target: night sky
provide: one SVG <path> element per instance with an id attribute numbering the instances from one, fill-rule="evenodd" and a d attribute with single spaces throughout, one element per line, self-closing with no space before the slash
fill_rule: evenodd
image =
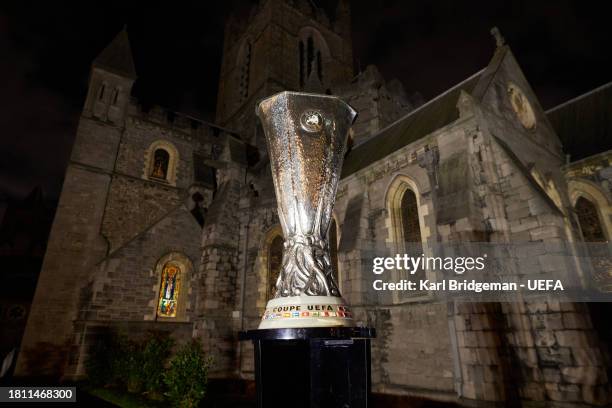
<path id="1" fill-rule="evenodd" d="M 146 104 L 156 104 L 211 120 L 214 115 L 224 22 L 229 12 L 246 15 L 254 1 L 217 1 L 200 1 L 141 3 L 122 1 L 86 2 L 22 1 L 0 3 L 0 196 L 21 197 L 39 184 L 48 197 L 57 196 L 74 137 L 78 117 L 84 100 L 90 63 L 126 22 L 139 77 L 133 94 Z M 390 1 L 352 1 L 355 69 L 375 63 L 387 79 L 399 78 L 409 93 L 419 91 L 427 101 L 485 66 L 493 54 L 494 42 L 489 33 L 490 27 L 498 25 L 546 109 L 612 80 L 611 25 L 603 2 L 561 0 L 487 1 Z M 333 17 L 336 0 L 314 1 Z"/>

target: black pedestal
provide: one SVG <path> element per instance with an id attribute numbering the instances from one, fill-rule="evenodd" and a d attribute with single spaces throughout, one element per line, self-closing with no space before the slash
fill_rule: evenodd
<path id="1" fill-rule="evenodd" d="M 303 328 L 252 330 L 240 333 L 240 340 L 252 340 L 255 348 L 255 368 L 258 408 L 365 408 L 369 406 L 370 385 L 370 339 L 375 337 L 375 329 L 338 327 L 336 328 Z"/>

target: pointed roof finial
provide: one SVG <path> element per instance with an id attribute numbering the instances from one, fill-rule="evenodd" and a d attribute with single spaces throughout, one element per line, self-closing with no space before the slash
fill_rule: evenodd
<path id="1" fill-rule="evenodd" d="M 137 77 L 128 36 L 127 31 L 127 24 L 125 24 L 122 30 L 117 34 L 113 40 L 96 58 L 93 63 L 94 66 L 122 75 L 135 79 Z"/>
<path id="2" fill-rule="evenodd" d="M 491 35 L 495 38 L 496 43 L 496 47 L 499 48 L 505 45 L 505 39 L 502 35 L 498 27 L 494 26 L 490 31 Z"/>

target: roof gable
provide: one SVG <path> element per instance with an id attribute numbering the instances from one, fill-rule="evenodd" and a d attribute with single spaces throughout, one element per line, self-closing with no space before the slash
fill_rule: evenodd
<path id="1" fill-rule="evenodd" d="M 456 106 L 461 90 L 471 93 L 479 82 L 482 71 L 480 71 L 401 118 L 380 131 L 370 139 L 357 147 L 348 154 L 345 160 L 341 178 L 346 177 L 366 167 L 372 163 L 385 157 L 403 147 L 453 122 L 459 118 L 459 112 Z"/>

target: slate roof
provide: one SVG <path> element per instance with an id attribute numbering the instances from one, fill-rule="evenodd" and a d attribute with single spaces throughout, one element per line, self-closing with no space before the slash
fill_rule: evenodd
<path id="1" fill-rule="evenodd" d="M 372 163 L 385 157 L 403 147 L 449 124 L 459 118 L 459 112 L 456 106 L 461 90 L 471 93 L 480 79 L 483 69 L 432 100 L 406 115 L 380 131 L 369 140 L 360 145 L 350 152 L 345 159 L 341 178 L 346 177 L 366 167 Z"/>
<path id="2" fill-rule="evenodd" d="M 577 97 L 547 111 L 548 118 L 560 139 L 566 153 L 570 154 L 571 162 L 612 149 L 612 81 L 606 84 L 587 93 Z"/>
<path id="3" fill-rule="evenodd" d="M 113 40 L 96 58 L 92 65 L 120 75 L 135 79 L 137 77 L 132 54 L 126 28 L 124 27 Z"/>

